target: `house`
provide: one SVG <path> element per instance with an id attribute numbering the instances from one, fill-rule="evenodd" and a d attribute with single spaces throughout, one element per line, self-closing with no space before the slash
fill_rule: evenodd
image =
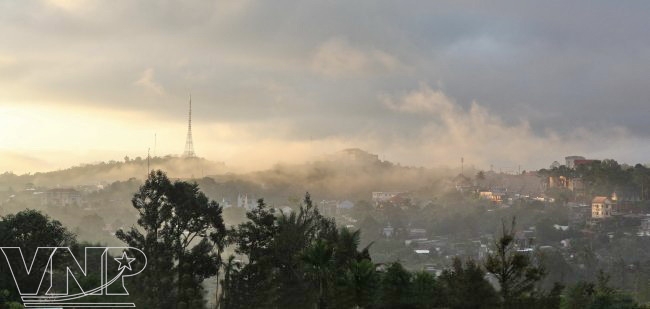
<path id="1" fill-rule="evenodd" d="M 426 238 L 427 234 L 427 233 L 426 229 L 416 228 L 411 228 L 408 230 L 408 234 L 410 238 Z"/>
<path id="2" fill-rule="evenodd" d="M 505 188 L 493 188 L 489 191 L 487 191 L 483 190 L 479 192 L 479 197 L 482 199 L 488 200 L 496 204 L 500 204 L 506 199 L 507 195 L 507 189 Z"/>
<path id="3" fill-rule="evenodd" d="M 341 202 L 337 205 L 337 209 L 340 209 L 349 210 L 353 208 L 354 208 L 354 203 L 348 200 L 346 200 Z"/>
<path id="4" fill-rule="evenodd" d="M 335 217 L 338 213 L 339 215 L 339 202 L 335 200 L 321 200 L 323 201 L 319 202 L 318 209 L 320 213 L 324 216 L 329 217 Z"/>
<path id="5" fill-rule="evenodd" d="M 41 204 L 44 206 L 66 207 L 73 206 L 81 206 L 81 196 L 80 192 L 74 189 L 70 188 L 55 188 L 47 191 L 43 194 L 41 194 Z"/>
<path id="6" fill-rule="evenodd" d="M 513 241 L 518 251 L 526 251 L 530 250 L 534 247 L 535 239 L 536 239 L 535 235 L 535 231 L 532 227 L 527 230 L 519 231 L 515 232 Z"/>
<path id="7" fill-rule="evenodd" d="M 394 229 L 389 222 L 387 226 L 383 228 L 382 232 L 383 236 L 389 238 L 387 237 L 392 237 L 394 233 Z"/>
<path id="8" fill-rule="evenodd" d="M 545 182 L 544 187 L 548 189 L 553 188 L 565 188 L 577 194 L 580 194 L 584 192 L 585 186 L 580 178 L 569 177 L 561 175 L 559 176 L 549 176 Z"/>
<path id="9" fill-rule="evenodd" d="M 405 193 L 401 193 L 391 198 L 387 201 L 387 204 L 404 209 L 408 208 L 412 206 L 411 202 L 411 198 L 406 194 Z"/>
<path id="10" fill-rule="evenodd" d="M 569 156 L 565 157 L 566 167 L 571 169 L 575 168 L 575 162 L 578 161 L 582 160 L 586 160 L 586 158 L 582 156 L 577 156 L 573 155 L 575 156 Z"/>
<path id="11" fill-rule="evenodd" d="M 243 208 L 247 210 L 248 211 L 252 211 L 252 210 L 257 208 L 257 202 L 255 198 L 254 197 L 250 197 L 246 194 L 238 194 L 237 201 L 237 207 Z"/>
<path id="12" fill-rule="evenodd" d="M 574 160 L 574 164 L 573 162 L 574 168 L 576 168 L 581 165 L 589 165 L 595 162 L 600 162 L 599 160 L 589 159 L 583 159 L 579 160 Z"/>
<path id="13" fill-rule="evenodd" d="M 385 202 L 398 195 L 402 193 L 403 192 L 372 192 L 372 199 L 375 204 L 375 205 L 379 205 L 380 203 Z"/>
<path id="14" fill-rule="evenodd" d="M 595 196 L 592 201 L 592 218 L 597 219 L 609 218 L 612 214 L 613 204 L 611 200 L 607 197 L 601 196 Z"/>

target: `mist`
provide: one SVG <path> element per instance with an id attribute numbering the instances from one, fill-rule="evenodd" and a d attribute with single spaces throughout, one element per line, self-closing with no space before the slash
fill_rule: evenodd
<path id="1" fill-rule="evenodd" d="M 650 93 L 648 67 L 650 60 L 650 2 L 526 2 L 506 0 L 492 3 L 446 0 L 432 2 L 356 1 L 297 2 L 293 1 L 115 1 L 26 0 L 0 2 L 0 102 L 0 247 L 48 247 L 129 246 L 149 255 L 150 268 L 124 287 L 138 287 L 124 297 L 147 308 L 438 308 L 592 307 L 601 303 L 639 308 L 650 304 L 650 290 L 638 282 L 650 282 Z M 25 296 L 14 286 L 0 253 L 0 307 L 20 308 Z M 125 251 L 118 267 L 119 277 L 132 270 Z M 69 276 L 68 268 L 55 269 L 50 258 L 49 274 Z M 88 285 L 106 282 L 83 273 Z M 114 296 L 92 294 L 92 301 Z"/>

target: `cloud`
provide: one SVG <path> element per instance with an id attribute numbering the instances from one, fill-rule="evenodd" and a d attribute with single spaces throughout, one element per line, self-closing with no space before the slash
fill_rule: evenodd
<path id="1" fill-rule="evenodd" d="M 89 4 L 87 0 L 48 0 L 47 2 L 52 5 L 62 9 L 70 12 L 74 12 L 78 11 Z"/>
<path id="2" fill-rule="evenodd" d="M 362 76 L 377 74 L 393 71 L 403 67 L 399 60 L 386 52 L 377 49 L 363 50 L 352 46 L 346 39 L 336 38 L 331 38 L 318 47 L 313 57 L 311 66 L 314 71 L 320 74 L 331 77 Z"/>
<path id="3" fill-rule="evenodd" d="M 155 75 L 154 69 L 148 67 L 142 74 L 138 80 L 134 82 L 134 84 L 140 86 L 149 91 L 155 94 L 159 95 L 163 95 L 165 92 L 164 88 L 157 82 L 156 83 L 154 73 Z"/>
<path id="4" fill-rule="evenodd" d="M 630 2 L 623 5 L 604 2 L 591 3 L 588 11 L 581 5 L 508 1 L 487 5 L 464 1 L 444 0 L 404 4 L 391 1 L 367 2 L 338 0 L 317 2 L 271 1 L 164 1 L 0 1 L 0 38 L 9 43 L 0 47 L 0 106 L 35 106 L 37 114 L 48 116 L 48 108 L 61 108 L 78 118 L 80 107 L 148 116 L 139 120 L 150 132 L 158 131 L 159 145 L 167 134 L 170 154 L 183 147 L 188 89 L 193 93 L 197 136 L 201 125 L 221 124 L 243 129 L 231 131 L 236 137 L 219 141 L 197 139 L 197 152 L 214 154 L 218 160 L 221 148 L 237 154 L 240 144 L 253 145 L 265 139 L 270 151 L 294 148 L 281 146 L 301 144 L 306 149 L 320 141 L 338 140 L 341 146 L 361 147 L 385 155 L 391 160 L 420 165 L 454 164 L 459 153 L 487 162 L 514 160 L 544 166 L 566 153 L 627 158 L 631 161 L 646 160 L 641 149 L 650 135 L 649 80 L 646 68 L 650 60 L 650 19 L 646 17 L 650 2 Z M 116 152 L 130 153 L 138 151 L 133 133 L 122 135 L 99 128 Z M 60 132 L 51 142 L 65 149 L 78 149 L 75 127 Z M 35 141 L 50 129 L 31 129 L 26 124 L 25 129 L 33 131 Z M 106 112 L 82 117 L 107 119 Z M 444 87 L 428 87 L 438 81 L 444 81 Z M 163 127 L 180 133 L 162 132 Z M 237 135 L 246 139 L 237 145 Z"/>
<path id="5" fill-rule="evenodd" d="M 31 172 L 38 172 L 51 169 L 53 165 L 43 160 L 27 154 L 23 154 L 13 151 L 9 151 L 0 149 L 0 172 L 10 171 L 18 173 Z"/>
<path id="6" fill-rule="evenodd" d="M 391 141 L 392 156 L 406 158 L 419 164 L 430 165 L 434 162 L 442 164 L 452 165 L 464 156 L 467 162 L 483 168 L 492 165 L 512 171 L 516 170 L 517 165 L 532 166 L 536 168 L 545 167 L 545 162 L 552 162 L 553 158 L 560 158 L 567 154 L 576 153 L 611 156 L 612 152 L 607 145 L 624 145 L 629 148 L 637 141 L 624 127 L 609 127 L 604 130 L 589 130 L 578 127 L 569 133 L 561 134 L 550 129 L 543 134 L 536 134 L 531 128 L 529 123 L 523 120 L 512 124 L 504 122 L 502 118 L 477 102 L 472 102 L 468 110 L 462 107 L 441 90 L 435 90 L 422 83 L 419 88 L 397 98 L 383 96 L 383 103 L 386 108 L 393 111 L 410 115 L 418 115 L 426 118 L 424 124 L 420 126 L 416 135 L 409 139 L 396 139 Z"/>
<path id="7" fill-rule="evenodd" d="M 409 113 L 421 113 L 419 112 L 429 113 L 444 114 L 457 113 L 455 104 L 453 102 L 445 93 L 440 90 L 434 90 L 423 83 L 419 91 L 412 92 L 397 102 L 391 98 L 383 95 L 383 101 L 385 106 L 392 110 Z"/>

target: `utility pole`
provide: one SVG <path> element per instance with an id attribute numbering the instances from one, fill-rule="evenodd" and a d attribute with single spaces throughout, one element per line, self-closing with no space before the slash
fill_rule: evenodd
<path id="1" fill-rule="evenodd" d="M 148 148 L 147 163 L 147 178 L 150 172 L 150 148 Z"/>
<path id="2" fill-rule="evenodd" d="M 461 157 L 461 175 L 464 175 L 464 157 Z"/>

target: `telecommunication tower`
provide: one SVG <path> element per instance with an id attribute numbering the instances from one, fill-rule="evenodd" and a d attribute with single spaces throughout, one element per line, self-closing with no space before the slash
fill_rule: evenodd
<path id="1" fill-rule="evenodd" d="M 184 154 L 183 152 L 183 157 L 189 158 L 193 158 L 197 156 L 196 155 L 194 151 L 192 135 L 192 105 L 191 96 L 190 94 L 189 103 L 189 111 L 188 128 L 186 140 Z"/>

